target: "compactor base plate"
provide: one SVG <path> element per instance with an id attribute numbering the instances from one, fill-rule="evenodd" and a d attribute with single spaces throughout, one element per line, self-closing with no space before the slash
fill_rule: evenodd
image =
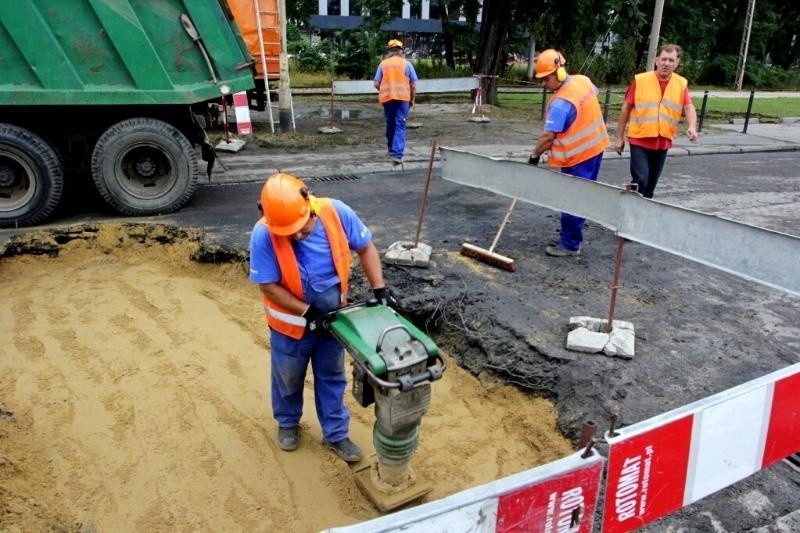
<path id="1" fill-rule="evenodd" d="M 377 507 L 380 512 L 389 512 L 424 496 L 433 490 L 433 486 L 429 483 L 422 483 L 418 480 L 413 481 L 409 486 L 391 493 L 386 492 L 378 487 L 373 480 L 378 468 L 377 457 L 373 455 L 366 465 L 363 461 L 354 466 L 353 471 L 356 484 L 365 496 Z"/>

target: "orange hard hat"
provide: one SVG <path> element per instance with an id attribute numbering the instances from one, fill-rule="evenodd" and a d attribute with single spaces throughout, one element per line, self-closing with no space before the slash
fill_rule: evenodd
<path id="1" fill-rule="evenodd" d="M 261 204 L 263 213 L 270 231 L 277 235 L 288 236 L 298 232 L 306 223 L 311 215 L 311 206 L 309 189 L 302 181 L 291 175 L 284 173 L 276 173 L 269 177 L 262 188 L 261 195 Z"/>
<path id="2" fill-rule="evenodd" d="M 566 64 L 566 59 L 561 53 L 553 49 L 548 49 L 541 52 L 536 58 L 535 75 L 536 78 L 542 78 L 550 74 L 555 73 L 558 69 L 563 68 Z"/>
<path id="3" fill-rule="evenodd" d="M 400 40 L 396 39 L 393 39 L 388 42 L 387 47 L 388 48 L 402 48 L 403 44 Z"/>

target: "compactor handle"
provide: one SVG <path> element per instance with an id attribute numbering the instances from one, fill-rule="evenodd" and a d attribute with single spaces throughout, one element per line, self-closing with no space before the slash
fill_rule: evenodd
<path id="1" fill-rule="evenodd" d="M 446 360 L 438 354 L 436 354 L 437 365 L 427 367 L 426 372 L 413 376 L 400 376 L 396 382 L 391 382 L 383 380 L 367 369 L 368 374 L 373 383 L 386 388 L 400 388 L 401 391 L 407 391 L 425 382 L 434 381 L 440 379 L 447 366 Z M 401 330 L 405 331 L 410 340 L 415 340 L 425 347 L 425 345 L 418 339 L 402 324 L 395 324 L 384 329 L 377 341 L 376 346 L 376 352 L 380 355 L 386 336 L 392 331 L 397 330 Z"/>

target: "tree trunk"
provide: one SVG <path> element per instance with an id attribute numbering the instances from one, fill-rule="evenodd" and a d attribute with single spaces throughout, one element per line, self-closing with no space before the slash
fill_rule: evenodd
<path id="1" fill-rule="evenodd" d="M 446 6 L 440 4 L 439 9 L 440 20 L 442 28 L 442 35 L 444 42 L 445 59 L 446 63 L 451 70 L 455 70 L 456 64 L 455 66 L 454 49 L 453 38 L 449 28 L 449 15 Z"/>
<path id="2" fill-rule="evenodd" d="M 484 0 L 480 35 L 474 73 L 479 75 L 492 76 L 483 80 L 485 92 L 485 102 L 490 105 L 497 105 L 497 78 L 500 74 L 505 63 L 504 46 L 517 4 L 516 0 Z"/>

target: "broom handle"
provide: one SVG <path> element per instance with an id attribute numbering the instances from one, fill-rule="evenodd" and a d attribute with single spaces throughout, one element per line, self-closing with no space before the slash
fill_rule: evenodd
<path id="1" fill-rule="evenodd" d="M 492 253 L 496 245 L 497 244 L 505 226 L 506 225 L 515 206 L 517 199 L 516 196 L 512 201 L 503 219 L 496 235 L 489 249 L 489 252 Z"/>
<path id="2" fill-rule="evenodd" d="M 418 247 L 421 229 L 426 207 L 428 191 L 432 173 L 432 169 L 436 148 L 436 140 L 432 140 L 431 145 L 431 152 L 429 162 L 427 169 L 426 178 L 423 191 L 421 207 L 418 222 L 414 243 L 414 248 Z"/>

